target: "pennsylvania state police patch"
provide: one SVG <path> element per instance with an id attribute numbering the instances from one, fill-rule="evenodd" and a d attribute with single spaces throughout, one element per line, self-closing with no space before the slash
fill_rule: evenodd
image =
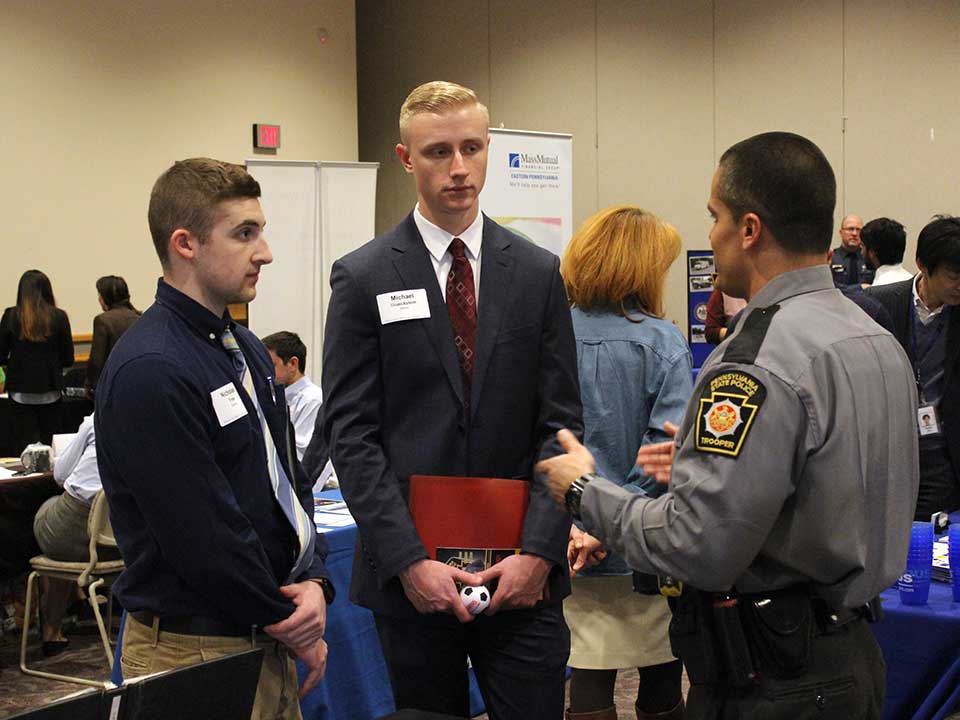
<path id="1" fill-rule="evenodd" d="M 740 371 L 728 371 L 719 374 L 706 382 L 702 389 L 698 407 L 695 440 L 696 450 L 737 457 L 766 396 L 765 386 L 750 374 Z"/>

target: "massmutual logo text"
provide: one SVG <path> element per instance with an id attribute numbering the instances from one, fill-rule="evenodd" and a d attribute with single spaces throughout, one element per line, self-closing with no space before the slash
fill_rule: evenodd
<path id="1" fill-rule="evenodd" d="M 558 155 L 550 155 L 539 153 L 535 154 L 527 153 L 508 153 L 509 167 L 512 169 L 518 169 L 544 171 L 557 171 L 559 168 L 559 159 Z"/>

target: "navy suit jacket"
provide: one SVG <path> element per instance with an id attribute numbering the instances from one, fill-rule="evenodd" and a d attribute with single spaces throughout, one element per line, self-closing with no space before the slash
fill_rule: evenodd
<path id="1" fill-rule="evenodd" d="M 944 308 L 949 314 L 947 327 L 943 393 L 939 408 L 954 476 L 960 478 L 960 307 Z M 915 312 L 913 296 L 913 279 L 869 288 L 865 293 L 880 302 L 887 310 L 893 322 L 892 332 L 899 341 L 913 364 L 915 364 L 910 315 Z"/>
<path id="2" fill-rule="evenodd" d="M 325 400 L 320 423 L 346 500 L 358 524 L 358 536 L 350 599 L 375 611 L 399 617 L 421 617 L 404 595 L 397 573 L 415 561 L 427 557 L 408 510 L 409 476 L 417 474 L 513 478 L 530 484 L 530 504 L 523 529 L 522 549 L 554 562 L 549 579 L 549 602 L 558 603 L 570 592 L 566 552 L 570 521 L 552 502 L 541 479 L 533 478 L 536 461 L 560 453 L 555 434 L 563 426 L 582 436 L 582 418 L 572 322 L 557 257 L 484 218 L 475 365 L 472 382 L 470 423 L 464 419 L 462 382 L 448 312 L 429 254 L 411 214 L 398 226 L 334 263 L 331 275 L 332 295 L 327 314 L 322 381 Z M 379 294 L 425 288 L 431 317 L 382 324 L 376 299 Z"/>

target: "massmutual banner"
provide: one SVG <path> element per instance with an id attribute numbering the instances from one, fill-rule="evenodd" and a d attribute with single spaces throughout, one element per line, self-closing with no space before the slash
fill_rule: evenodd
<path id="1" fill-rule="evenodd" d="M 482 211 L 505 227 L 558 255 L 562 254 L 572 234 L 572 135 L 564 134 L 492 128 L 486 182 L 481 197 Z"/>

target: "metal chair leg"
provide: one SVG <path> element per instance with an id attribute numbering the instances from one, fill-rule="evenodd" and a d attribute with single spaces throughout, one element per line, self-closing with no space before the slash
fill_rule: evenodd
<path id="1" fill-rule="evenodd" d="M 103 578 L 99 578 L 87 588 L 88 598 L 95 616 L 103 645 L 108 666 L 112 667 L 113 658 L 108 635 L 105 629 L 104 623 L 97 599 L 97 589 L 105 582 Z"/>
<path id="2" fill-rule="evenodd" d="M 25 606 L 25 614 L 20 653 L 20 669 L 25 674 L 56 680 L 102 688 L 107 687 L 105 682 L 78 677 L 46 672 L 29 668 L 26 663 L 27 644 L 31 611 L 33 586 L 36 578 L 41 574 L 35 571 L 29 575 L 27 586 L 27 596 Z M 103 636 L 103 624 L 96 606 L 95 611 L 100 626 L 101 636 Z M 106 643 L 108 663 L 112 665 L 112 658 L 109 651 L 109 643 Z M 102 583 L 103 579 L 96 581 Z"/>
<path id="3" fill-rule="evenodd" d="M 26 665 L 26 655 L 29 629 L 32 607 L 33 589 L 34 581 L 38 577 L 38 573 L 34 571 L 28 577 L 25 605 L 24 621 L 23 622 L 20 653 L 20 668 L 25 673 L 32 674 L 33 671 L 29 670 Z"/>

